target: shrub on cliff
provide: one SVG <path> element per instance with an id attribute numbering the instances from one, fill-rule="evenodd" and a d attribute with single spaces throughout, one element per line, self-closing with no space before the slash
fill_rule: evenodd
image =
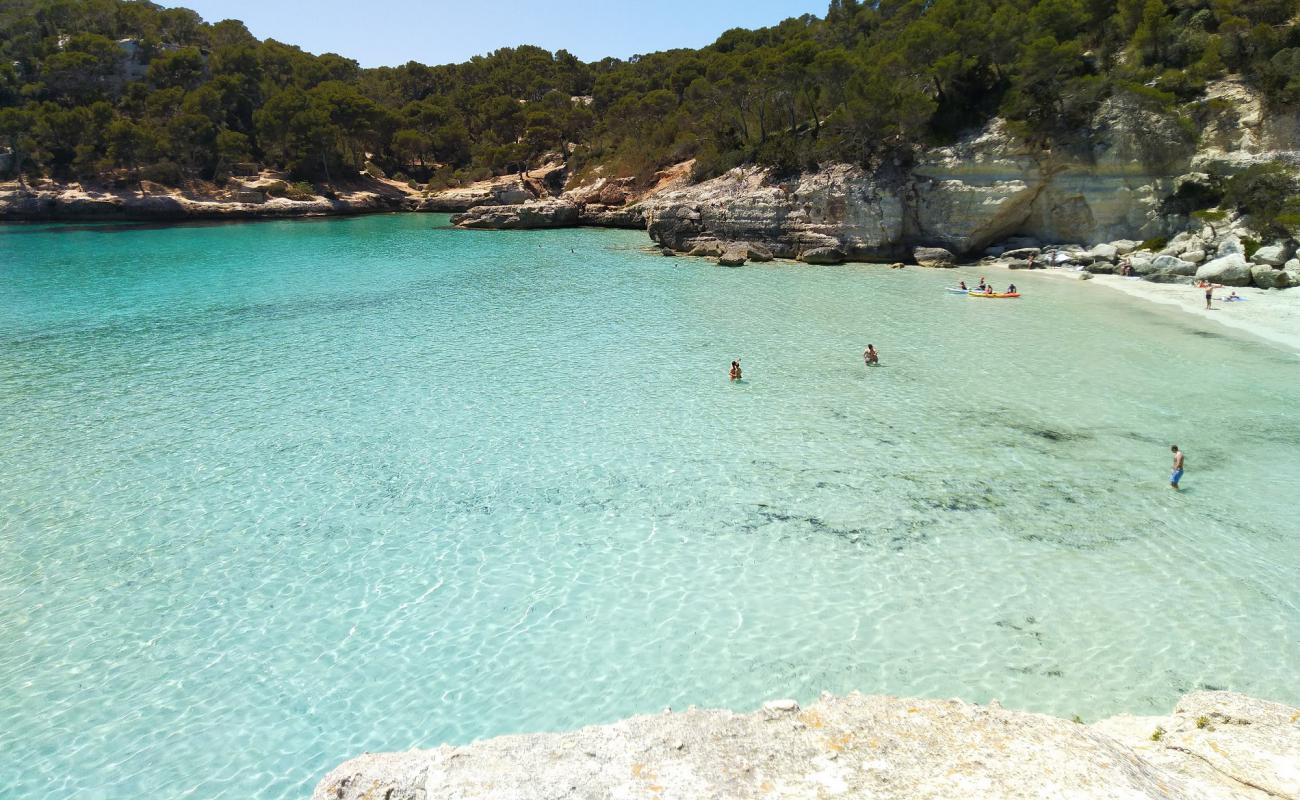
<path id="1" fill-rule="evenodd" d="M 1252 224 L 1260 231 L 1270 231 L 1286 234 L 1295 214 L 1300 213 L 1300 201 L 1295 197 L 1300 190 L 1300 182 L 1292 170 L 1276 161 L 1252 166 L 1229 178 L 1223 184 L 1223 200 L 1248 216 Z"/>

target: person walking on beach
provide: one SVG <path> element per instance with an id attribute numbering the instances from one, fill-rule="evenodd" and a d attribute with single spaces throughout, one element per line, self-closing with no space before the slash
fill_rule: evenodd
<path id="1" fill-rule="evenodd" d="M 872 344 L 868 344 L 866 349 L 863 354 L 865 366 L 879 365 L 878 353 Z"/>
<path id="2" fill-rule="evenodd" d="M 1184 468 L 1185 458 L 1184 453 L 1180 451 L 1177 445 L 1171 445 L 1171 451 L 1173 454 L 1172 471 L 1170 479 L 1170 486 L 1177 491 L 1179 490 L 1179 483 L 1184 472 Z"/>

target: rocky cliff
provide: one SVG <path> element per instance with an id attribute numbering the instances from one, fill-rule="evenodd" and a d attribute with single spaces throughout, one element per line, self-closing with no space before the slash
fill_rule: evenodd
<path id="1" fill-rule="evenodd" d="M 687 252 L 711 242 L 755 241 L 769 245 L 779 257 L 803 258 L 810 249 L 820 255 L 830 248 L 850 259 L 906 258 L 918 246 L 941 247 L 967 257 L 1011 236 L 1088 246 L 1123 238 L 1142 240 L 1170 236 L 1190 226 L 1189 220 L 1166 202 L 1178 187 L 1211 171 L 1223 175 L 1266 160 L 1300 165 L 1300 119 L 1262 115 L 1258 100 L 1238 82 L 1224 81 L 1211 87 L 1210 100 L 1198 108 L 1201 134 L 1189 128 L 1196 121 L 1149 110 L 1140 99 L 1120 95 L 1105 102 L 1073 145 L 1052 150 L 1030 147 L 1015 139 L 997 119 L 951 146 L 923 151 L 906 171 L 893 168 L 872 173 L 842 164 L 784 181 L 765 170 L 741 167 L 710 181 L 653 197 L 642 203 L 651 238 L 668 247 Z"/>
<path id="2" fill-rule="evenodd" d="M 806 709 L 791 701 L 773 701 L 752 714 L 699 710 L 639 717 L 567 733 L 505 736 L 466 746 L 360 756 L 334 769 L 317 785 L 313 800 L 419 800 L 489 798 L 808 798 L 1013 798 L 1257 800 L 1300 797 L 1300 710 L 1227 692 L 1199 692 L 1185 696 L 1167 717 L 1116 717 L 1090 725 L 1034 714 L 947 700 L 912 700 L 854 694 L 843 697 L 824 696 Z"/>

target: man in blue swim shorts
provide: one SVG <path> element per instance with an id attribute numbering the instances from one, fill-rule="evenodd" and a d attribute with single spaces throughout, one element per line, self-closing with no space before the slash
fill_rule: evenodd
<path id="1" fill-rule="evenodd" d="M 1179 490 L 1179 483 L 1183 474 L 1185 457 L 1176 445 L 1171 445 L 1171 451 L 1173 454 L 1172 472 L 1170 480 L 1170 486 L 1176 490 Z"/>

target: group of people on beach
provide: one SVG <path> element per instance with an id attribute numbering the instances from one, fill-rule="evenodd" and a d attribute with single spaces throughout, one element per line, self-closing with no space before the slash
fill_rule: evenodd
<path id="1" fill-rule="evenodd" d="M 987 283 L 984 276 L 980 276 L 978 285 L 974 289 L 970 289 L 963 280 L 959 282 L 959 289 L 969 292 L 983 293 L 988 294 L 995 294 L 997 293 L 991 284 Z M 1013 294 L 1017 293 L 1017 289 L 1014 283 L 1010 283 L 1005 294 Z"/>

